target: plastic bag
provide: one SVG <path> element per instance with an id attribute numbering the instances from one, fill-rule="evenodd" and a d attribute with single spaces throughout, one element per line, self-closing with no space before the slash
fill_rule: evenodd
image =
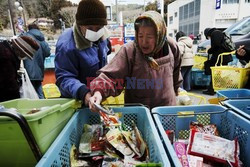
<path id="1" fill-rule="evenodd" d="M 180 88 L 178 90 L 178 94 L 180 94 L 176 97 L 177 99 L 177 104 L 180 105 L 190 105 L 192 103 L 191 99 L 187 94 L 187 93 L 184 89 Z"/>
<path id="2" fill-rule="evenodd" d="M 23 66 L 23 61 L 21 61 L 21 63 L 20 68 L 18 72 L 21 76 L 22 84 L 19 90 L 20 94 L 20 97 L 23 98 L 35 99 L 39 99 L 39 98 L 36 91 L 35 90 L 29 78 L 28 74 L 26 70 Z"/>
<path id="3" fill-rule="evenodd" d="M 190 139 L 188 149 L 188 154 L 197 156 L 205 158 L 205 159 L 214 161 L 226 164 L 232 164 L 230 165 L 234 167 L 238 167 L 240 166 L 239 157 L 239 152 L 240 152 L 239 148 L 239 144 L 237 140 L 238 139 L 232 140 L 233 141 L 227 139 L 209 134 L 200 133 L 195 130 L 191 130 L 190 137 Z"/>

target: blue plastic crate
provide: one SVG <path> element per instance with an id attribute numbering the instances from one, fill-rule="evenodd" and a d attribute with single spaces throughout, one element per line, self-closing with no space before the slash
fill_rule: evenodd
<path id="1" fill-rule="evenodd" d="M 218 90 L 217 92 L 217 96 L 219 97 L 223 97 L 227 99 L 236 99 L 249 98 L 250 100 L 250 90 L 248 89 L 228 89 L 224 90 Z"/>
<path id="2" fill-rule="evenodd" d="M 204 70 L 201 70 L 193 68 L 192 70 L 192 74 L 191 76 L 192 80 L 192 84 L 196 86 L 208 86 L 210 83 L 211 79 L 210 75 L 205 75 Z"/>
<path id="3" fill-rule="evenodd" d="M 77 111 L 60 134 L 36 166 L 38 167 L 61 166 L 65 166 L 70 167 L 70 150 L 73 143 L 78 147 L 84 124 L 95 124 L 100 122 L 100 117 L 98 113 L 91 112 L 89 109 L 82 109 Z M 165 167 L 170 167 L 170 163 L 167 156 L 162 144 L 160 138 L 149 111 L 146 107 L 121 107 L 119 108 L 114 108 L 114 112 L 122 112 L 122 116 L 120 120 L 130 126 L 132 119 L 136 123 L 138 128 L 141 132 L 144 138 L 148 145 L 149 149 L 150 157 L 150 161 L 160 163 Z"/>
<path id="4" fill-rule="evenodd" d="M 224 102 L 224 105 L 228 107 L 234 109 L 232 110 L 239 114 L 248 119 L 249 121 L 250 119 L 250 99 L 243 99 L 241 100 L 228 100 Z"/>
<path id="5" fill-rule="evenodd" d="M 212 124 L 216 124 L 220 134 L 220 136 L 230 140 L 232 140 L 237 137 L 240 145 L 240 159 L 244 164 L 244 166 L 250 166 L 250 160 L 249 156 L 250 148 L 250 121 L 231 111 L 225 111 L 226 107 L 221 106 L 217 105 L 201 105 L 197 106 L 193 106 L 157 107 L 152 109 L 152 112 L 159 129 L 160 135 L 163 139 L 163 143 L 166 151 L 169 156 L 170 154 L 170 160 L 173 165 L 171 166 L 182 166 L 164 130 L 174 130 L 176 138 L 189 138 L 189 125 L 191 121 L 195 121 L 200 123 L 204 125 L 212 123 Z M 180 116 L 176 116 L 176 114 L 180 114 L 180 112 L 193 112 L 198 115 Z"/>
<path id="6" fill-rule="evenodd" d="M 45 68 L 55 68 L 54 59 L 55 61 L 55 55 L 53 54 L 52 53 L 49 57 L 45 58 L 44 64 Z"/>

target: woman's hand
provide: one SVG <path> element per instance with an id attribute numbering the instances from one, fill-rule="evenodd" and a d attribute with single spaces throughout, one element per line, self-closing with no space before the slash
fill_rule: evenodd
<path id="1" fill-rule="evenodd" d="M 89 100 L 91 96 L 91 93 L 89 92 L 85 95 L 84 102 L 85 106 L 88 106 L 89 104 Z"/>
<path id="2" fill-rule="evenodd" d="M 90 96 L 89 102 L 89 106 L 90 110 L 94 112 L 98 112 L 99 111 L 95 108 L 94 103 L 99 104 L 102 102 L 102 96 L 100 92 L 98 91 L 97 90 L 91 98 Z"/>
<path id="3" fill-rule="evenodd" d="M 245 56 L 246 52 L 244 49 L 244 45 L 241 45 L 237 50 L 237 54 L 240 56 Z"/>

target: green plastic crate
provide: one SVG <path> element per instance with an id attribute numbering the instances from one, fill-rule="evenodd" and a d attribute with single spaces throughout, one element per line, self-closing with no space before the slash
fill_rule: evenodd
<path id="1" fill-rule="evenodd" d="M 75 111 L 77 104 L 75 100 L 71 99 L 61 98 L 56 99 L 42 99 L 36 100 L 24 99 L 20 99 L 12 100 L 0 103 L 0 104 L 6 108 L 16 108 L 18 112 L 22 114 L 27 121 L 34 136 L 38 146 L 43 155 L 64 127 Z M 2 116 L 0 119 L 0 166 L 34 166 L 37 162 L 21 129 L 18 123 L 12 119 L 7 117 Z M 42 107 L 48 107 L 38 112 L 31 114 L 26 114 L 35 108 L 40 108 Z"/>

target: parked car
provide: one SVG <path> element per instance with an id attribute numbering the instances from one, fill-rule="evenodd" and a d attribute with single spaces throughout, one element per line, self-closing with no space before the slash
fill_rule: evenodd
<path id="1" fill-rule="evenodd" d="M 234 41 L 236 47 L 237 49 L 240 45 L 244 45 L 248 48 L 250 48 L 250 31 L 248 34 L 244 35 L 243 36 L 239 38 Z"/>
<path id="2" fill-rule="evenodd" d="M 226 29 L 223 31 L 225 32 L 231 36 L 233 41 L 237 47 L 240 45 L 249 45 L 250 41 L 249 36 L 250 38 L 250 16 L 249 16 L 237 22 Z M 197 53 L 202 53 L 206 52 L 206 48 L 210 45 L 210 40 L 206 40 L 197 45 L 199 46 L 197 48 Z"/>

